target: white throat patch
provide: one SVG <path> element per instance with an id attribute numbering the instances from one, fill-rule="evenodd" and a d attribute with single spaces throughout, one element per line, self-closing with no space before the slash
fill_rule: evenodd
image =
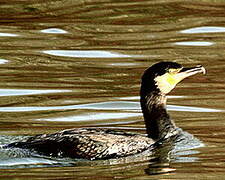
<path id="1" fill-rule="evenodd" d="M 176 85 L 179 81 L 176 80 L 171 74 L 167 73 L 160 76 L 158 76 L 154 79 L 155 81 L 157 86 L 162 93 L 167 94 L 173 89 L 174 89 Z"/>

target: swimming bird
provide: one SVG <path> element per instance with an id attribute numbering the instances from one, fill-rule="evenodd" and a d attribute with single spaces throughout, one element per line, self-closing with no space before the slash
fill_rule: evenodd
<path id="1" fill-rule="evenodd" d="M 182 135 L 182 130 L 176 126 L 174 122 L 170 117 L 166 109 L 166 95 L 173 90 L 178 83 L 188 77 L 200 73 L 205 74 L 205 68 L 201 65 L 189 68 L 185 68 L 181 65 L 175 62 L 159 62 L 148 68 L 144 73 L 141 80 L 140 99 L 141 107 L 146 126 L 147 136 L 142 134 L 138 134 L 120 131 L 114 131 L 109 129 L 91 128 L 85 128 L 69 129 L 54 133 L 38 135 L 31 137 L 24 141 L 12 143 L 4 146 L 8 148 L 18 148 L 29 149 L 42 154 L 50 156 L 68 157 L 75 158 L 82 158 L 91 160 L 98 159 L 105 159 L 121 157 L 139 153 L 149 149 L 158 142 L 162 142 L 171 138 Z"/>

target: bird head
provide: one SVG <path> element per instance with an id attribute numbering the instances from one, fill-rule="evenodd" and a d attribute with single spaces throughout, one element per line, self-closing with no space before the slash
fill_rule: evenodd
<path id="1" fill-rule="evenodd" d="M 149 90 L 153 90 L 155 89 L 159 91 L 164 94 L 168 94 L 171 90 L 175 88 L 176 85 L 184 79 L 198 73 L 202 73 L 205 74 L 206 72 L 205 68 L 203 66 L 199 65 L 194 67 L 186 68 L 179 64 L 175 62 L 160 62 L 153 65 L 147 69 L 144 73 L 142 77 L 142 86 L 145 88 L 149 88 Z"/>

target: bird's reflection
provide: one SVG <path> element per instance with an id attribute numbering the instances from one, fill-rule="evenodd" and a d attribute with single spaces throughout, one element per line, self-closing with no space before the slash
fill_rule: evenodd
<path id="1" fill-rule="evenodd" d="M 174 145 L 175 147 L 174 141 L 169 141 L 167 142 L 156 144 L 152 152 L 152 156 L 153 158 L 149 160 L 149 163 L 148 168 L 145 169 L 145 173 L 149 175 L 161 174 L 173 172 L 177 169 L 171 168 L 170 162 L 172 161 L 173 157 L 173 153 Z"/>
<path id="2" fill-rule="evenodd" d="M 176 136 L 166 141 L 156 143 L 152 151 L 152 155 L 151 155 L 153 158 L 149 160 L 149 163 L 148 168 L 145 169 L 145 173 L 149 175 L 161 174 L 170 173 L 176 171 L 176 168 L 172 167 L 173 166 L 173 162 L 193 162 L 199 159 L 197 157 L 193 157 L 194 154 L 200 153 L 196 150 L 193 150 L 200 147 L 203 147 L 204 145 L 200 140 L 196 138 L 192 135 L 186 132 L 182 132 L 184 133 L 180 136 Z"/>

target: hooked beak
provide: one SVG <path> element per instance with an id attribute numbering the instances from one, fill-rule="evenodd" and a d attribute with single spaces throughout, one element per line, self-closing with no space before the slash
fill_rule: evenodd
<path id="1" fill-rule="evenodd" d="M 202 65 L 197 65 L 199 66 L 188 68 L 183 68 L 176 74 L 175 74 L 173 78 L 175 79 L 176 83 L 176 84 L 183 80 L 184 79 L 190 76 L 192 76 L 199 73 L 206 74 L 206 70 L 205 69 Z"/>
<path id="2" fill-rule="evenodd" d="M 178 74 L 177 75 L 178 77 L 177 78 L 181 80 L 190 76 L 194 75 L 198 73 L 201 73 L 206 74 L 206 69 L 201 65 L 197 65 L 199 66 L 188 68 L 182 68 Z"/>
<path id="3" fill-rule="evenodd" d="M 186 78 L 194 75 L 200 73 L 206 74 L 206 70 L 203 66 L 199 65 L 198 66 L 189 68 L 183 68 L 177 73 L 173 75 L 171 76 L 173 76 L 174 84 L 176 84 L 180 82 L 181 81 Z"/>

